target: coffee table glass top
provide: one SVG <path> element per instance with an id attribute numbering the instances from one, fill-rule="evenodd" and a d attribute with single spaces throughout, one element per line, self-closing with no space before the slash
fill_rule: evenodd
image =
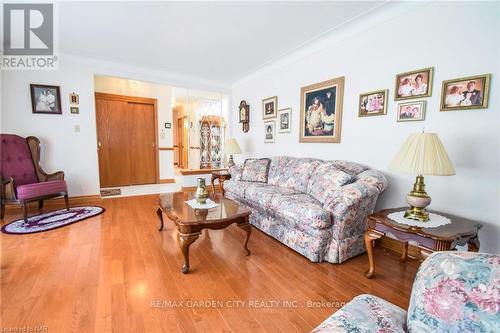
<path id="1" fill-rule="evenodd" d="M 210 199 L 217 203 L 217 207 L 209 209 L 194 209 L 188 205 L 185 201 L 189 200 L 194 198 L 194 193 L 182 192 L 176 192 L 174 193 L 169 193 L 161 194 L 159 200 L 161 209 L 170 219 L 178 221 L 175 223 L 192 224 L 213 223 L 230 218 L 235 218 L 241 216 L 249 215 L 250 211 L 246 208 L 242 207 L 236 202 L 226 198 L 219 194 L 215 195 L 211 194 Z"/>

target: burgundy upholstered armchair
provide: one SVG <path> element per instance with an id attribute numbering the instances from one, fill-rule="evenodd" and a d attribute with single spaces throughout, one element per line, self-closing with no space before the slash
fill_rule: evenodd
<path id="1" fill-rule="evenodd" d="M 26 202 L 37 201 L 40 211 L 43 207 L 43 200 L 60 196 L 64 196 L 66 208 L 69 211 L 68 193 L 66 183 L 64 180 L 64 172 L 60 171 L 52 174 L 48 174 L 44 172 L 40 165 L 40 153 L 41 149 L 39 139 L 33 136 L 25 138 L 16 135 L 8 134 L 0 134 L 0 160 L 1 182 L 1 214 L 0 218 L 3 219 L 5 212 L 5 204 L 12 202 L 20 204 L 23 209 L 23 216 L 26 224 L 28 218 L 27 213 Z"/>

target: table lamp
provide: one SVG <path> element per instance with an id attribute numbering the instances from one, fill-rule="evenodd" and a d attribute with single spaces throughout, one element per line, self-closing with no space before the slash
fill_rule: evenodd
<path id="1" fill-rule="evenodd" d="M 235 165 L 233 158 L 233 154 L 240 154 L 241 152 L 240 146 L 235 138 L 229 138 L 225 143 L 224 150 L 226 154 L 229 154 L 229 160 L 227 166 L 231 167 Z"/>
<path id="2" fill-rule="evenodd" d="M 390 171 L 406 173 L 416 175 L 416 181 L 411 192 L 407 195 L 406 199 L 410 207 L 405 213 L 403 217 L 424 222 L 429 221 L 429 215 L 425 208 L 431 203 L 431 197 L 425 192 L 424 176 L 449 176 L 455 174 L 455 170 L 441 141 L 436 133 L 414 133 L 409 136 L 392 161 L 389 166 Z"/>

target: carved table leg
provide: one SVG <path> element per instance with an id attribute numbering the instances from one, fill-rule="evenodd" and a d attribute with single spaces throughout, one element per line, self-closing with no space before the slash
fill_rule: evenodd
<path id="1" fill-rule="evenodd" d="M 225 193 L 223 185 L 224 181 L 223 179 L 219 179 L 219 186 L 221 187 L 221 191 L 223 196 L 225 195 Z"/>
<path id="2" fill-rule="evenodd" d="M 477 236 L 472 238 L 468 241 L 468 251 L 473 252 L 478 252 L 480 247 L 480 242 L 478 237 Z"/>
<path id="3" fill-rule="evenodd" d="M 189 248 L 192 243 L 199 237 L 200 233 L 199 231 L 198 233 L 186 234 L 179 233 L 178 241 L 184 258 L 184 265 L 183 265 L 181 270 L 184 274 L 188 273 L 189 269 Z"/>
<path id="4" fill-rule="evenodd" d="M 369 270 L 366 274 L 367 279 L 368 278 L 372 278 L 374 274 L 374 266 L 373 251 L 374 241 L 381 238 L 384 235 L 380 233 L 370 229 L 365 232 L 364 237 L 365 246 L 366 246 L 369 263 Z"/>
<path id="5" fill-rule="evenodd" d="M 405 262 L 407 258 L 408 252 L 408 241 L 402 241 L 402 254 L 400 258 L 401 263 L 402 262 Z"/>
<path id="6" fill-rule="evenodd" d="M 156 212 L 160 220 L 160 226 L 159 231 L 162 231 L 164 227 L 164 223 L 162 211 L 159 207 Z"/>
<path id="7" fill-rule="evenodd" d="M 251 233 L 251 227 L 249 223 L 247 222 L 243 223 L 241 223 L 237 224 L 239 228 L 240 228 L 246 232 L 246 235 L 244 243 L 244 249 L 246 253 L 247 257 L 251 253 L 249 249 L 248 248 L 248 243 Z"/>

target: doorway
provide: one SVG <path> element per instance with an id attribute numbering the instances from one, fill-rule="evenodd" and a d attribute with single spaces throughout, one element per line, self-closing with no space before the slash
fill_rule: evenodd
<path id="1" fill-rule="evenodd" d="M 157 123 L 157 103 L 156 99 L 100 93 L 95 93 L 96 107 L 96 116 L 100 187 L 110 187 L 158 183 Z"/>

